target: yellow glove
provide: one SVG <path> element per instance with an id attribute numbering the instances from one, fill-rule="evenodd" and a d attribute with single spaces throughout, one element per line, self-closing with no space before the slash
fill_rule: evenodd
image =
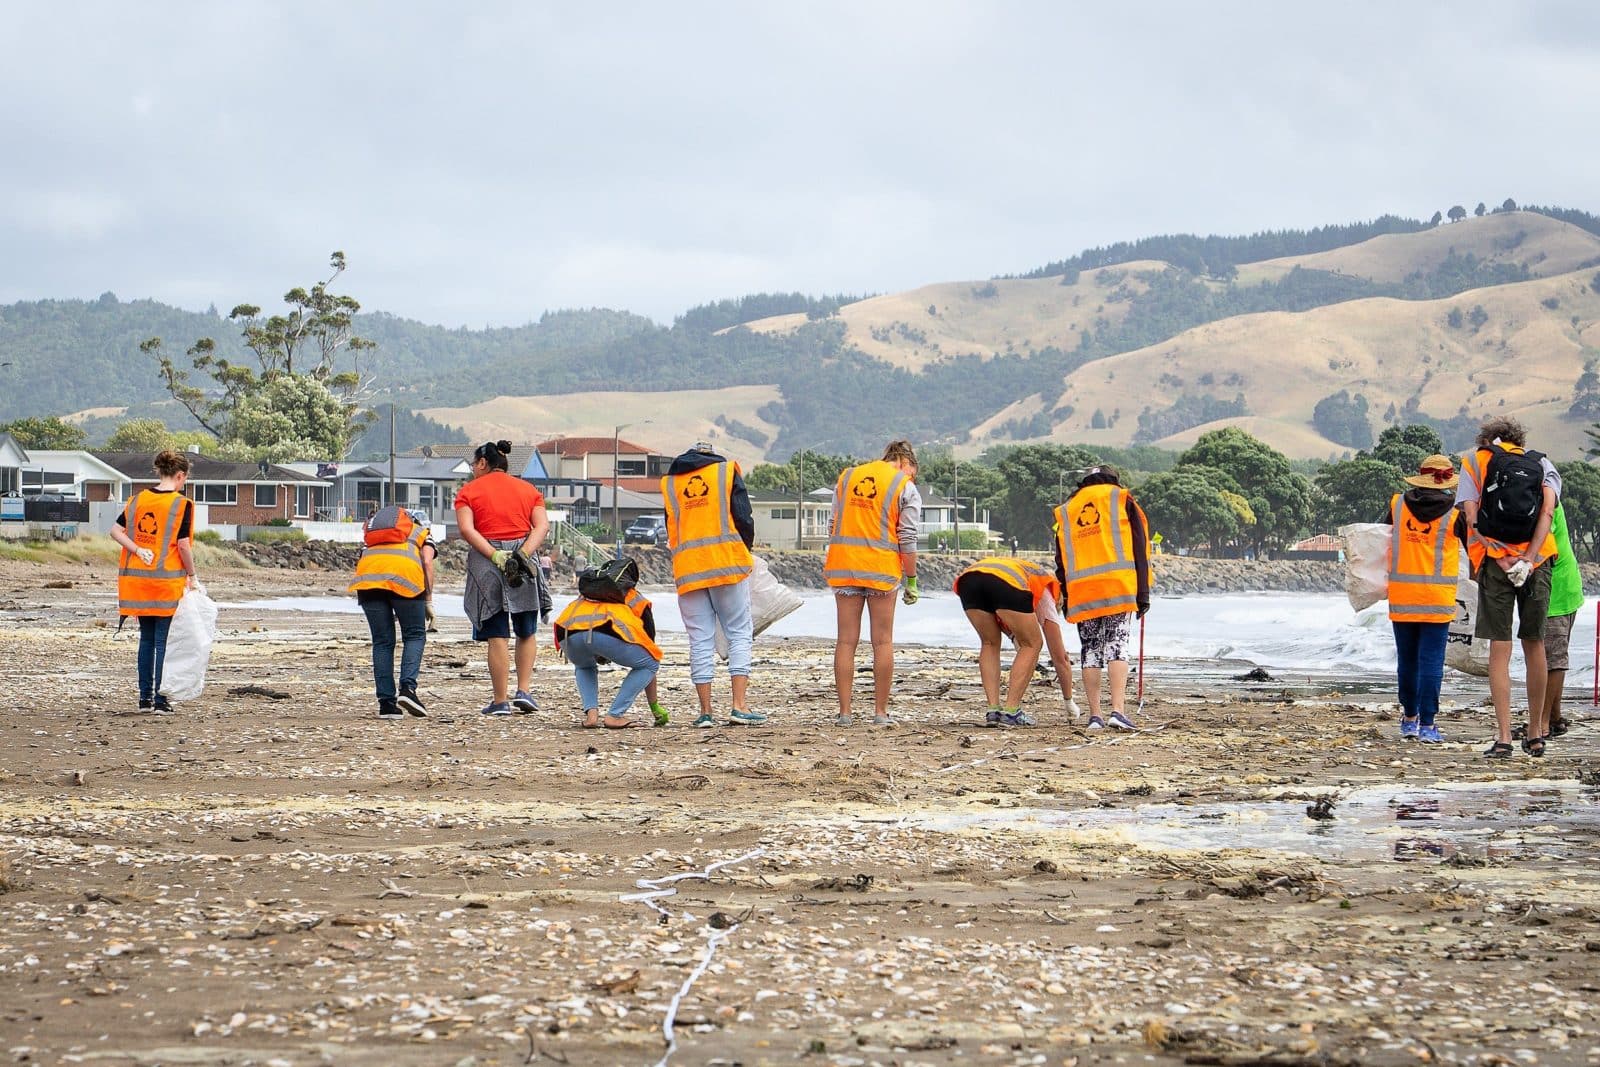
<path id="1" fill-rule="evenodd" d="M 903 603 L 907 605 L 914 605 L 920 598 L 920 590 L 917 575 L 906 578 L 902 596 Z"/>
<path id="2" fill-rule="evenodd" d="M 497 569 L 504 570 L 505 564 L 510 557 L 511 553 L 503 549 L 496 549 L 490 556 L 492 562 Z"/>

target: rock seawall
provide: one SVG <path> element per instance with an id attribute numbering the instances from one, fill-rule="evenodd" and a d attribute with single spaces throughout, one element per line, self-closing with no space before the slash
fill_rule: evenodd
<path id="1" fill-rule="evenodd" d="M 1160 555 L 1153 560 L 1157 596 L 1262 592 L 1342 593 L 1345 565 L 1332 561 L 1236 560 Z M 353 571 L 361 546 L 319 541 L 229 545 L 243 557 L 260 566 L 308 570 Z M 763 554 L 774 574 L 787 585 L 800 589 L 823 589 L 822 552 L 779 551 Z M 917 562 L 923 590 L 949 591 L 957 573 L 979 557 L 922 554 Z M 624 550 L 639 563 L 643 585 L 666 588 L 672 583 L 670 554 L 663 549 L 629 546 Z M 466 543 L 456 539 L 441 546 L 438 569 L 445 575 L 458 576 L 465 572 Z M 1600 566 L 1588 564 L 1582 566 L 1586 593 L 1600 593 Z M 557 569 L 556 589 L 569 589 L 573 572 L 570 561 L 564 559 Z M 1051 557 L 1035 553 L 1031 557 L 1049 565 Z"/>

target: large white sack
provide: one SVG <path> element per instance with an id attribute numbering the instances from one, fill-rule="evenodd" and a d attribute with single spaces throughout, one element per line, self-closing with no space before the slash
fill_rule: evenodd
<path id="1" fill-rule="evenodd" d="M 186 590 L 171 622 L 163 665 L 160 691 L 172 700 L 185 701 L 197 698 L 203 690 L 210 653 L 216 634 L 218 608 L 198 583 L 195 589 Z"/>
<path id="2" fill-rule="evenodd" d="M 1386 598 L 1390 563 L 1389 556 L 1393 530 L 1390 525 L 1379 523 L 1358 523 L 1339 527 L 1338 534 L 1343 542 L 1346 566 L 1345 590 L 1352 609 L 1360 611 Z"/>
<path id="3" fill-rule="evenodd" d="M 773 624 L 802 606 L 803 599 L 774 577 L 766 561 L 760 557 L 754 557 L 752 575 L 746 580 L 750 588 L 753 635 L 758 635 Z M 729 651 L 728 641 L 719 619 L 714 636 L 716 651 L 725 661 Z"/>
<path id="4" fill-rule="evenodd" d="M 1489 641 L 1475 637 L 1474 633 L 1478 604 L 1477 584 L 1464 574 L 1458 580 L 1456 595 L 1456 614 L 1449 626 L 1445 656 L 1446 665 L 1458 671 L 1478 676 L 1488 676 Z"/>

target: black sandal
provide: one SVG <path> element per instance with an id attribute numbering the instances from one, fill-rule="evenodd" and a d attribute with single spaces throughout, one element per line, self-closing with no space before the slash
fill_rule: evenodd
<path id="1" fill-rule="evenodd" d="M 1484 751 L 1483 755 L 1488 758 L 1508 758 L 1512 756 L 1514 752 L 1513 746 L 1508 742 L 1495 741 L 1488 749 Z"/>
<path id="2" fill-rule="evenodd" d="M 1533 757 L 1544 757 L 1546 744 L 1544 737 L 1536 737 L 1534 738 L 1525 738 L 1521 743 L 1522 750 L 1529 755 Z"/>

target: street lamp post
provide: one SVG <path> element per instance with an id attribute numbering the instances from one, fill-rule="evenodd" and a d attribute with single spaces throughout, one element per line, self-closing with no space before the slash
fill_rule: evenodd
<path id="1" fill-rule="evenodd" d="M 955 553 L 960 554 L 962 547 L 960 536 L 960 508 L 959 485 L 959 461 L 953 464 L 953 487 L 952 496 L 954 500 L 954 523 Z"/>
<path id="2" fill-rule="evenodd" d="M 634 423 L 619 424 L 614 427 L 613 467 L 613 503 L 612 514 L 615 543 L 615 558 L 622 559 L 622 533 L 619 514 L 619 468 L 620 430 L 630 426 L 647 424 L 654 420 L 647 419 Z"/>
<path id="3" fill-rule="evenodd" d="M 803 526 L 805 493 L 804 486 L 804 467 L 806 450 L 803 446 L 799 452 L 797 486 L 796 550 L 803 550 Z"/>
<path id="4" fill-rule="evenodd" d="M 396 403 L 391 399 L 389 406 L 389 505 L 396 505 L 396 430 L 395 426 L 396 414 Z"/>

